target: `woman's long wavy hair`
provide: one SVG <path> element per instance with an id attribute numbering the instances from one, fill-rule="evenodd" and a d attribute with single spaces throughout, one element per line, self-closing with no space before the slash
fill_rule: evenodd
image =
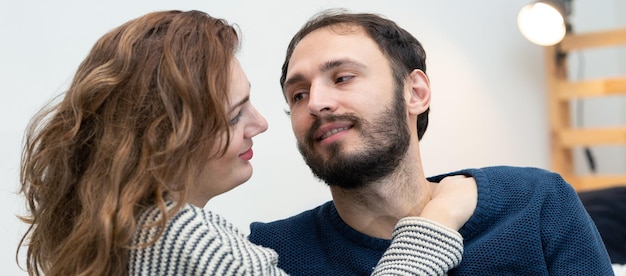
<path id="1" fill-rule="evenodd" d="M 157 206 L 165 215 L 158 225 L 164 226 L 167 219 L 181 208 L 187 197 L 187 190 L 208 159 L 223 153 L 228 145 L 229 122 L 225 109 L 229 102 L 228 95 L 231 62 L 239 46 L 238 31 L 226 22 L 198 11 L 165 11 L 151 13 L 130 21 L 114 29 L 99 39 L 78 69 L 72 82 L 61 101 L 43 109 L 32 119 L 25 133 L 25 143 L 21 163 L 21 193 L 26 197 L 29 214 L 20 218 L 30 225 L 17 250 L 27 245 L 26 268 L 30 275 L 122 275 L 127 273 L 128 251 L 133 234 L 138 230 L 137 218 L 148 206 Z M 167 211 L 165 205 L 167 195 L 174 191 L 180 195 L 174 209 Z M 217 153 L 213 148 L 217 145 L 223 145 Z"/>

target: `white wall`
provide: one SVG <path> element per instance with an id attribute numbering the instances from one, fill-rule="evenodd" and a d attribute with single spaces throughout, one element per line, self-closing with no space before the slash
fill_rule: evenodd
<path id="1" fill-rule="evenodd" d="M 325 185 L 313 179 L 297 151 L 278 82 L 285 49 L 292 34 L 314 13 L 323 8 L 342 6 L 354 10 L 380 13 L 394 20 L 411 32 L 424 44 L 428 54 L 427 64 L 433 90 L 431 124 L 422 143 L 426 174 L 434 174 L 463 168 L 502 164 L 548 168 L 549 164 L 543 50 L 524 40 L 517 30 L 516 19 L 518 10 L 530 1 L 518 0 L 377 1 L 373 0 L 313 1 L 270 0 L 192 1 L 139 0 L 135 1 L 28 1 L 0 0 L 0 65 L 1 111 L 0 162 L 2 220 L 5 224 L 0 229 L 0 266 L 3 275 L 21 275 L 14 261 L 16 245 L 26 227 L 14 217 L 24 211 L 22 199 L 17 196 L 19 163 L 22 134 L 29 119 L 40 106 L 67 86 L 75 69 L 97 39 L 108 30 L 130 19 L 151 11 L 167 9 L 198 9 L 239 24 L 244 38 L 240 59 L 252 84 L 252 101 L 270 123 L 269 131 L 255 139 L 254 176 L 248 183 L 210 201 L 207 207 L 222 214 L 247 233 L 250 221 L 267 221 L 281 218 L 315 206 L 331 198 Z M 595 14 L 593 5 L 597 0 L 577 0 L 590 6 L 575 13 Z M 618 0 L 603 0 L 604 5 L 613 5 Z M 600 12 L 618 12 L 604 9 Z"/>

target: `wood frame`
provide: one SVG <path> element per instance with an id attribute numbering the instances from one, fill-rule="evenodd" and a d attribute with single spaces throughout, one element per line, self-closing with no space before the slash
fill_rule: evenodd
<path id="1" fill-rule="evenodd" d="M 580 81 L 569 81 L 567 73 L 567 52 L 574 50 L 580 50 L 610 46 L 626 45 L 626 28 L 579 34 L 568 34 L 560 44 L 545 47 L 549 118 L 552 170 L 559 173 L 578 191 L 606 188 L 621 185 L 626 185 L 626 174 L 622 175 L 576 175 L 572 151 L 576 147 L 598 145 L 622 144 L 626 145 L 626 126 L 622 126 L 606 128 L 576 128 L 571 125 L 570 108 L 573 99 L 589 97 L 597 97 L 621 94 L 626 95 L 626 76 L 614 78 Z"/>

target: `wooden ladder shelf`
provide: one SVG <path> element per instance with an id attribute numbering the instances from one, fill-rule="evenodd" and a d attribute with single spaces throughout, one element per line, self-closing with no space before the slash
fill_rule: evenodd
<path id="1" fill-rule="evenodd" d="M 570 106 L 575 99 L 591 97 L 598 97 L 614 95 L 626 95 L 626 76 L 613 78 L 579 81 L 569 81 L 567 73 L 567 53 L 576 50 L 583 50 L 601 47 L 626 45 L 626 28 L 613 30 L 579 34 L 568 34 L 561 43 L 554 46 L 545 47 L 549 118 L 552 169 L 561 174 L 577 191 L 606 188 L 619 185 L 626 185 L 626 175 L 603 175 L 599 174 L 587 175 L 576 175 L 573 157 L 573 149 L 577 147 L 600 145 L 626 145 L 626 126 L 595 128 L 577 128 L 572 126 L 570 115 Z"/>

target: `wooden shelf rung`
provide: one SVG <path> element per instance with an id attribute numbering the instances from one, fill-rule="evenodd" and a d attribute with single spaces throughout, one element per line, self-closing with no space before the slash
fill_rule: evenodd
<path id="1" fill-rule="evenodd" d="M 615 30 L 598 31 L 586 33 L 575 33 L 566 35 L 559 45 L 561 50 L 567 52 L 574 50 L 586 49 L 591 48 L 611 46 L 626 45 L 626 28 L 613 29 Z"/>
<path id="2" fill-rule="evenodd" d="M 597 80 L 576 81 L 578 82 L 560 81 L 557 83 L 558 91 L 558 98 L 561 100 L 568 100 L 574 98 L 578 98 L 600 96 L 606 96 L 616 94 L 626 94 L 626 76 L 622 77 Z"/>
<path id="3" fill-rule="evenodd" d="M 612 127 L 608 128 L 595 128 L 573 129 L 563 129 L 556 134 L 562 146 L 571 148 L 573 147 L 580 146 L 618 144 L 626 144 L 626 127 Z"/>
<path id="4" fill-rule="evenodd" d="M 619 186 L 626 186 L 626 175 L 586 175 L 582 176 L 578 176 L 570 177 L 565 180 L 572 185 L 576 191 L 581 191 L 599 189 L 614 187 Z"/>

